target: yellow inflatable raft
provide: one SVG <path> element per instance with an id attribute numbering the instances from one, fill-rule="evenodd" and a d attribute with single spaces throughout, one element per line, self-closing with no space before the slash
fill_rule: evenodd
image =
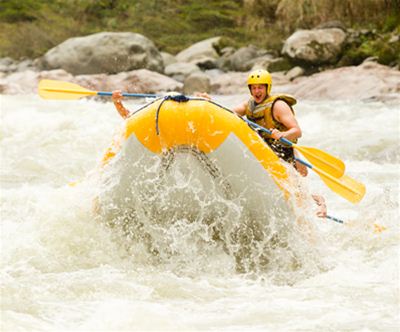
<path id="1" fill-rule="evenodd" d="M 105 169 L 111 169 L 108 176 L 106 192 L 111 205 L 118 209 L 124 209 L 123 205 L 141 197 L 145 200 L 162 190 L 161 186 L 177 186 L 176 170 L 173 180 L 167 178 L 174 168 L 181 172 L 181 181 L 184 177 L 197 180 L 198 184 L 207 192 L 214 190 L 227 199 L 243 198 L 242 203 L 251 210 L 268 215 L 272 209 L 289 212 L 288 194 L 289 182 L 288 169 L 252 128 L 247 123 L 227 109 L 211 101 L 199 98 L 188 99 L 184 96 L 179 95 L 158 99 L 138 110 L 127 119 L 122 137 L 116 140 L 107 151 L 103 159 Z M 178 201 L 182 195 L 175 189 Z M 190 205 L 183 204 L 187 209 L 191 209 Z"/>

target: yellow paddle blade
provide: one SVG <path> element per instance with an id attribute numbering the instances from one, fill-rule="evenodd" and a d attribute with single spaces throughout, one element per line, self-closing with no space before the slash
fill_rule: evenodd
<path id="1" fill-rule="evenodd" d="M 82 97 L 87 96 L 97 95 L 97 92 L 86 89 L 76 84 L 68 82 L 53 80 L 44 79 L 39 82 L 38 92 L 41 97 L 45 99 L 78 99 Z"/>
<path id="2" fill-rule="evenodd" d="M 345 165 L 343 161 L 321 150 L 312 147 L 300 146 L 293 144 L 293 148 L 294 148 L 301 152 L 306 159 L 314 166 L 339 179 L 344 174 L 345 170 Z"/>
<path id="3" fill-rule="evenodd" d="M 361 183 L 345 175 L 339 178 L 336 178 L 325 172 L 315 167 L 311 168 L 317 173 L 328 187 L 333 191 L 349 201 L 355 204 L 361 201 L 365 194 L 366 190 L 365 186 Z"/>

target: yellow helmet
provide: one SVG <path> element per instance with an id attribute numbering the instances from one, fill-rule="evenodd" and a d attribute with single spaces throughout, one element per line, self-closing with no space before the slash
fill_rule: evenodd
<path id="1" fill-rule="evenodd" d="M 272 82 L 272 78 L 269 72 L 265 70 L 259 69 L 260 70 L 255 70 L 250 73 L 247 80 L 247 83 L 249 86 L 253 84 L 266 84 L 267 86 L 267 92 L 268 96 L 270 93 Z"/>

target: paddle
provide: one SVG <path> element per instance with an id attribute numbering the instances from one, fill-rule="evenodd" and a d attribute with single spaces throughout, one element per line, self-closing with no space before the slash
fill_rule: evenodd
<path id="1" fill-rule="evenodd" d="M 63 99 L 67 100 L 78 99 L 87 96 L 99 95 L 100 96 L 112 96 L 112 92 L 91 91 L 76 84 L 68 82 L 53 80 L 43 79 L 39 83 L 38 91 L 40 96 L 45 99 Z M 126 93 L 121 94 L 126 97 L 130 97 L 147 98 L 145 97 L 154 98 L 159 97 L 158 95 L 152 94 Z"/>
<path id="2" fill-rule="evenodd" d="M 365 194 L 366 190 L 364 185 L 348 176 L 344 175 L 340 178 L 336 178 L 301 159 L 295 158 L 298 161 L 309 168 L 315 171 L 321 178 L 326 185 L 333 191 L 354 204 L 359 202 Z"/>
<path id="3" fill-rule="evenodd" d="M 344 162 L 337 158 L 323 151 L 316 148 L 303 146 L 299 146 L 284 138 L 281 138 L 280 141 L 296 149 L 302 153 L 306 159 L 307 159 L 316 167 L 320 169 L 334 177 L 339 178 L 343 176 L 345 169 Z M 244 119 L 249 125 L 267 133 L 271 135 L 271 131 L 247 119 Z"/>
<path id="4" fill-rule="evenodd" d="M 366 189 L 363 184 L 345 175 L 343 175 L 338 177 L 334 176 L 339 174 L 340 166 L 343 162 L 332 156 L 330 156 L 326 153 L 314 148 L 301 147 L 301 151 L 307 158 L 307 154 L 312 156 L 312 158 L 319 161 L 315 162 L 322 168 L 320 168 L 298 158 L 295 159 L 304 165 L 313 170 L 318 174 L 326 185 L 333 191 L 349 201 L 353 203 L 357 203 L 364 197 Z M 271 135 L 271 131 L 251 121 L 243 119 L 252 126 Z M 282 137 L 280 141 L 294 148 L 300 148 L 297 145 Z M 326 155 L 330 157 L 326 159 L 322 159 Z M 316 152 L 316 155 L 312 154 Z"/>

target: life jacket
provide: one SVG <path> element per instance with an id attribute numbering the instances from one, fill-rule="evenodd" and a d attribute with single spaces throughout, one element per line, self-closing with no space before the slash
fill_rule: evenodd
<path id="1" fill-rule="evenodd" d="M 289 95 L 281 94 L 282 95 L 270 96 L 267 98 L 260 104 L 256 104 L 253 98 L 250 99 L 247 105 L 246 110 L 246 116 L 249 120 L 254 122 L 263 127 L 269 129 L 277 129 L 281 131 L 287 131 L 288 129 L 281 123 L 276 120 L 273 116 L 272 112 L 273 106 L 277 100 L 281 100 L 285 101 L 289 106 L 294 115 L 294 111 L 292 107 L 297 102 L 295 98 Z M 280 143 L 275 140 L 268 134 L 264 132 L 258 133 L 263 137 L 268 144 L 275 144 Z M 292 142 L 297 144 L 297 139 L 293 139 Z"/>

